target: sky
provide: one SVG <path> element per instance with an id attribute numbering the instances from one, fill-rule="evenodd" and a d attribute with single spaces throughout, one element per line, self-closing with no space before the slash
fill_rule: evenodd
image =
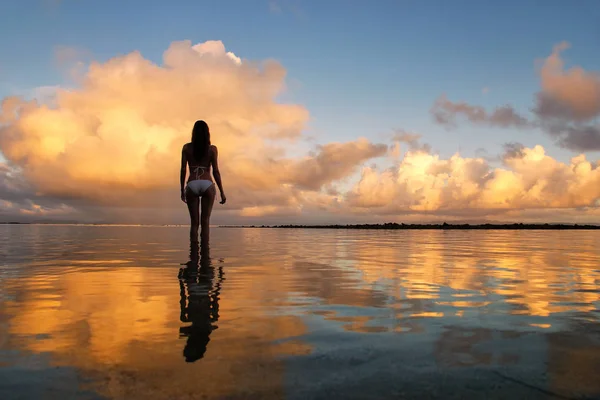
<path id="1" fill-rule="evenodd" d="M 307 1 L 298 0 L 148 1 L 20 0 L 0 5 L 0 192 L 0 221 L 35 221 L 180 224 L 188 221 L 187 209 L 178 196 L 181 147 L 190 139 L 193 123 L 200 118 L 210 125 L 212 142 L 218 147 L 220 168 L 227 197 L 226 205 L 215 204 L 211 221 L 216 224 L 499 221 L 516 222 L 599 222 L 600 172 L 598 165 L 600 145 L 600 4 L 596 1 L 386 1 Z"/>

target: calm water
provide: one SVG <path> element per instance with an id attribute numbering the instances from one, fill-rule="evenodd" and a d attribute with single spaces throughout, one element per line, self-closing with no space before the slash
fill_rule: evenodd
<path id="1" fill-rule="evenodd" d="M 0 226 L 0 399 L 63 399 L 324 398 L 600 398 L 600 231 L 391 231 L 287 230 L 212 228 L 210 263 L 196 273 L 178 274 L 189 255 L 188 228 L 168 227 L 10 226 Z"/>

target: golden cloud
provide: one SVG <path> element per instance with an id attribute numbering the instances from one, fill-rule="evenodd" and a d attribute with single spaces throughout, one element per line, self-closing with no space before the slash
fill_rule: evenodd
<path id="1" fill-rule="evenodd" d="M 446 160 L 422 150 L 408 151 L 395 168 L 380 172 L 370 167 L 364 168 L 361 180 L 348 194 L 348 202 L 352 207 L 377 209 L 385 213 L 391 213 L 409 210 L 419 212 L 477 209 L 491 210 L 551 208 L 566 208 L 594 206 L 600 195 L 600 170 L 597 163 L 591 164 L 583 154 L 572 158 L 570 164 L 562 163 L 545 154 L 544 148 L 538 145 L 532 148 L 523 148 L 504 159 L 505 168 L 492 168 L 483 158 L 465 158 L 457 154 Z"/>
<path id="2" fill-rule="evenodd" d="M 272 59 L 259 62 L 245 60 L 226 50 L 221 41 L 210 41 L 195 45 L 189 41 L 173 42 L 163 55 L 163 65 L 155 64 L 136 52 L 113 58 L 104 63 L 91 63 L 78 88 L 72 90 L 56 88 L 52 106 L 14 97 L 4 98 L 0 115 L 0 149 L 11 163 L 21 168 L 23 177 L 42 195 L 66 198 L 82 198 L 92 202 L 113 205 L 176 205 L 179 162 L 182 144 L 190 140 L 193 123 L 198 119 L 206 119 L 211 129 L 213 143 L 219 147 L 221 169 L 231 208 L 246 209 L 245 214 L 260 214 L 262 209 L 273 211 L 278 207 L 295 207 L 302 191 L 319 191 L 323 185 L 351 174 L 362 161 L 385 153 L 387 146 L 370 144 L 366 139 L 345 143 L 330 143 L 323 146 L 314 155 L 295 159 L 286 156 L 286 145 L 300 140 L 309 118 L 309 112 L 301 105 L 277 103 L 276 98 L 285 88 L 285 69 Z M 159 199 L 169 195 L 165 203 Z"/>
<path id="3" fill-rule="evenodd" d="M 568 165 L 547 156 L 543 147 L 508 147 L 501 168 L 492 168 L 485 159 L 455 155 L 446 160 L 431 152 L 431 146 L 419 143 L 420 135 L 396 130 L 391 146 L 372 143 L 366 137 L 343 143 L 325 143 L 306 156 L 288 155 L 289 149 L 296 149 L 310 118 L 307 109 L 297 104 L 279 104 L 276 97 L 285 90 L 285 68 L 274 60 L 252 61 L 240 58 L 217 40 L 194 45 L 189 41 L 173 42 L 164 53 L 161 65 L 151 62 L 137 52 L 90 64 L 76 89 L 46 87 L 41 91 L 51 104 L 14 97 L 4 98 L 0 112 L 0 149 L 9 162 L 0 165 L 0 199 L 4 215 L 13 213 L 31 217 L 66 216 L 87 207 L 110 206 L 116 215 L 129 215 L 134 206 L 138 211 L 160 206 L 167 218 L 174 217 L 170 210 L 182 209 L 178 194 L 179 160 L 182 145 L 190 139 L 193 122 L 204 118 L 211 127 L 213 143 L 219 147 L 220 165 L 228 200 L 226 217 L 240 216 L 247 219 L 329 215 L 338 217 L 400 214 L 451 216 L 468 212 L 491 216 L 518 210 L 595 207 L 600 191 L 598 168 L 582 155 L 573 158 Z M 526 128 L 532 124 L 507 105 L 489 113 L 480 107 L 450 101 L 443 95 L 432 109 L 439 123 L 454 124 L 456 114 L 463 114 L 474 123 Z M 580 81 L 592 82 L 596 75 L 570 70 L 564 74 L 558 58 L 559 45 L 542 70 L 543 91 L 567 102 L 582 118 L 594 111 L 565 92 L 567 78 L 583 91 Z M 346 182 L 367 160 L 384 156 L 396 166 L 382 171 L 376 166 L 363 167 L 358 183 Z M 584 104 L 595 104 L 593 84 Z M 337 183 L 351 184 L 349 192 L 341 193 Z"/>

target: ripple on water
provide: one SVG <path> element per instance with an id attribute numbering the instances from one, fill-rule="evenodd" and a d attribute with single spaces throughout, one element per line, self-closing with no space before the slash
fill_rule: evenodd
<path id="1" fill-rule="evenodd" d="M 0 394 L 25 393 L 34 378 L 3 387 L 11 371 L 49 371 L 57 367 L 74 371 L 62 389 L 43 382 L 68 398 L 66 387 L 78 387 L 111 398 L 242 398 L 254 393 L 263 398 L 326 396 L 323 388 L 355 396 L 404 392 L 409 397 L 430 386 L 441 393 L 463 393 L 449 382 L 460 382 L 467 386 L 486 382 L 495 387 L 510 387 L 499 397 L 534 396 L 536 392 L 487 373 L 491 370 L 514 376 L 558 394 L 600 395 L 600 382 L 588 372 L 600 370 L 599 320 L 600 316 L 600 235 L 594 231 L 364 231 L 213 228 L 211 258 L 201 262 L 197 271 L 182 264 L 189 258 L 188 227 L 1 226 L 2 261 L 0 273 Z"/>

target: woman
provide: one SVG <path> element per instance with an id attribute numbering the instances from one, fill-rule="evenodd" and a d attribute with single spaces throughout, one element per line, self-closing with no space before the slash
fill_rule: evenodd
<path id="1" fill-rule="evenodd" d="M 216 189 L 211 177 L 210 169 L 211 165 L 214 177 L 219 189 L 221 198 L 220 204 L 225 204 L 226 200 L 222 185 L 218 164 L 218 151 L 216 146 L 211 145 L 209 128 L 205 121 L 199 120 L 194 125 L 192 133 L 192 142 L 184 145 L 182 151 L 180 179 L 181 189 L 181 199 L 187 204 L 191 220 L 190 239 L 193 243 L 198 241 L 198 228 L 201 227 L 201 240 L 202 246 L 208 245 L 210 216 L 216 195 Z M 184 189 L 186 173 L 186 163 L 189 167 L 190 174 L 187 184 Z M 201 205 L 201 215 L 198 214 Z"/>

